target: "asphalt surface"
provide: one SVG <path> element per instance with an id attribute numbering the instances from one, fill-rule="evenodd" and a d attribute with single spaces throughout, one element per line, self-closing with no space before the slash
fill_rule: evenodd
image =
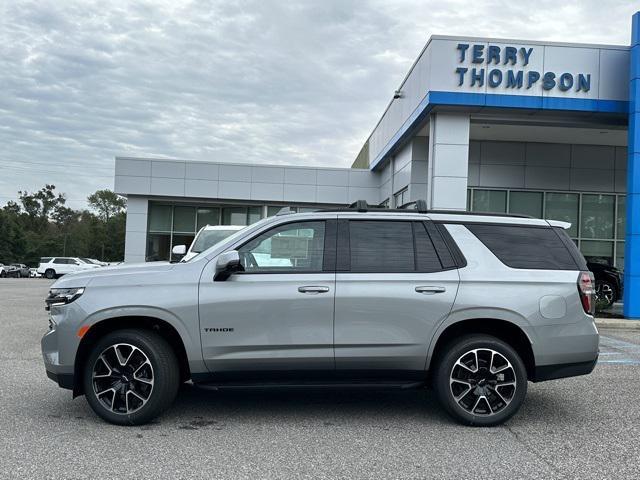
<path id="1" fill-rule="evenodd" d="M 637 479 L 640 475 L 640 331 L 602 330 L 601 359 L 593 375 L 530 385 L 523 409 L 504 426 L 493 428 L 469 428 L 456 425 L 443 413 L 429 391 L 337 390 L 271 391 L 257 390 L 225 392 L 208 391 L 185 385 L 173 407 L 154 423 L 141 427 L 114 427 L 95 416 L 82 397 L 72 400 L 71 395 L 46 378 L 38 344 L 48 325 L 42 303 L 50 282 L 41 279 L 0 279 L 0 478 L 62 478 L 67 479 L 112 478 L 438 478 L 522 478 Z"/>

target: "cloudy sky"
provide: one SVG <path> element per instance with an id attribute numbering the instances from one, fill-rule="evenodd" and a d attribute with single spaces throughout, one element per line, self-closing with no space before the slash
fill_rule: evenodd
<path id="1" fill-rule="evenodd" d="M 112 188 L 115 155 L 152 156 L 214 161 L 349 166 L 417 55 L 431 34 L 466 35 L 628 45 L 632 12 L 640 9 L 640 0 L 539 1 L 535 2 L 450 0 L 420 1 L 357 1 L 335 0 L 291 1 L 187 1 L 97 2 L 0 0 L 0 206 L 16 196 L 18 190 L 34 190 L 50 182 L 66 193 L 70 206 L 83 207 L 86 196 L 99 188 Z"/>

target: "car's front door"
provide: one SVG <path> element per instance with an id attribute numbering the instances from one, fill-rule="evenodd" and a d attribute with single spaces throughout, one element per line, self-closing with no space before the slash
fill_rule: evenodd
<path id="1" fill-rule="evenodd" d="M 439 244 L 434 245 L 427 228 L 437 231 L 433 225 L 421 221 L 340 219 L 338 229 L 338 257 L 336 281 L 335 338 L 336 370 L 368 371 L 396 376 L 400 372 L 420 374 L 425 368 L 427 349 L 435 328 L 450 313 L 458 288 L 459 276 L 450 253 L 440 237 L 435 239 Z"/>
<path id="2" fill-rule="evenodd" d="M 335 240 L 336 220 L 300 221 L 282 224 L 261 233 L 237 248 L 245 271 L 233 274 L 226 281 L 214 281 L 211 275 L 201 277 L 199 308 L 203 356 L 208 367 L 213 373 L 246 372 L 287 372 L 305 370 L 334 370 L 333 341 L 333 326 L 335 283 Z"/>

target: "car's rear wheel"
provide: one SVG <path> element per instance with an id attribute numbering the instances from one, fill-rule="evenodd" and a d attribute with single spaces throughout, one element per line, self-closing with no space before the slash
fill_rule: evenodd
<path id="1" fill-rule="evenodd" d="M 434 382 L 440 403 L 452 417 L 463 424 L 475 426 L 493 426 L 504 422 L 517 412 L 526 396 L 527 386 L 527 374 L 525 366 L 517 352 L 505 342 L 492 336 L 481 334 L 471 334 L 452 341 L 445 347 L 444 353 L 436 360 Z"/>
<path id="2" fill-rule="evenodd" d="M 85 365 L 84 374 L 84 390 L 89 404 L 98 415 L 110 423 L 121 425 L 138 425 L 146 423 L 159 415 L 171 405 L 178 391 L 180 377 L 178 364 L 174 351 L 164 339 L 152 331 L 142 330 L 120 330 L 108 334 L 94 345 Z"/>
<path id="3" fill-rule="evenodd" d="M 55 271 L 52 269 L 47 269 L 45 272 L 44 276 L 48 279 L 54 279 L 56 275 Z"/>

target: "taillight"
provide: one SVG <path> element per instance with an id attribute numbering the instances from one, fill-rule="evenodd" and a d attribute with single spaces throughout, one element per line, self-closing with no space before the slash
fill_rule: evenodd
<path id="1" fill-rule="evenodd" d="M 579 274 L 577 285 L 584 312 L 590 315 L 594 315 L 595 311 L 595 280 L 592 272 L 584 271 Z"/>

